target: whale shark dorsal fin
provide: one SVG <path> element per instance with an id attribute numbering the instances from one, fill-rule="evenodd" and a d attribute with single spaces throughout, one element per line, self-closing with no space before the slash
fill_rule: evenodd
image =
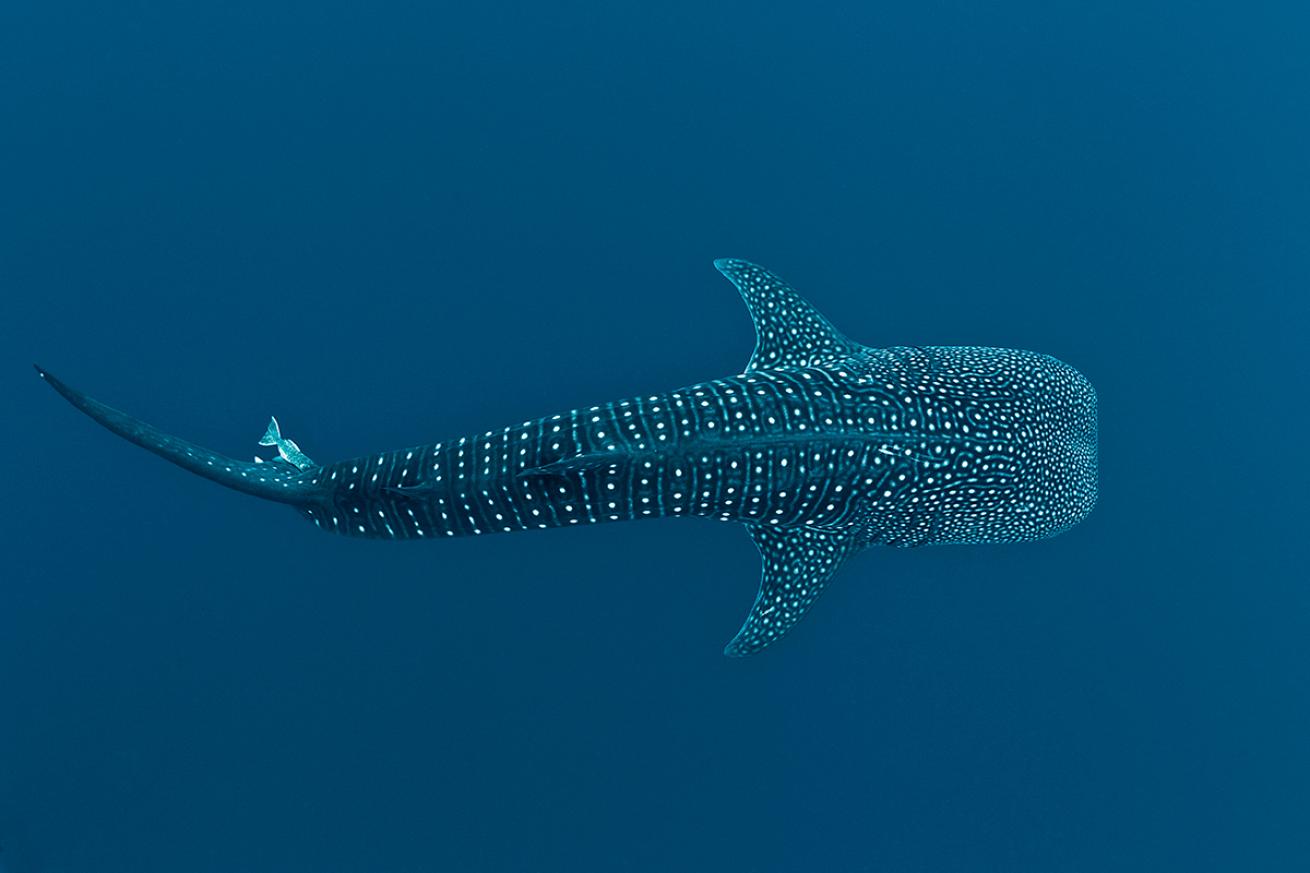
<path id="1" fill-rule="evenodd" d="M 860 346 L 843 335 L 813 306 L 776 275 L 750 262 L 734 259 L 719 259 L 714 262 L 717 269 L 734 284 L 744 299 L 756 328 L 757 344 L 745 371 L 783 367 L 804 367 L 841 360 L 857 352 Z"/>
<path id="2" fill-rule="evenodd" d="M 758 652 L 784 636 L 805 614 L 846 559 L 859 549 L 850 531 L 831 532 L 809 528 L 779 528 L 762 525 L 752 525 L 747 527 L 762 556 L 763 567 L 759 593 L 743 626 L 724 649 L 725 656 L 742 657 Z"/>

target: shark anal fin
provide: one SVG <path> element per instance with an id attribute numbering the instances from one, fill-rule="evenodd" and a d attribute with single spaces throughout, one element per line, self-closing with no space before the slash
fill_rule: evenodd
<path id="1" fill-rule="evenodd" d="M 747 306 L 756 329 L 757 344 L 745 371 L 783 367 L 805 367 L 842 360 L 858 353 L 861 347 L 841 334 L 818 310 L 776 275 L 752 263 L 735 259 L 718 259 L 714 264 L 737 288 Z"/>
<path id="2" fill-rule="evenodd" d="M 763 566 L 760 589 L 753 607 L 741 628 L 723 651 L 728 657 L 742 657 L 756 653 L 781 638 L 802 618 L 844 561 L 858 549 L 849 531 L 832 532 L 807 528 L 777 528 L 753 524 L 748 529 L 762 556 Z"/>

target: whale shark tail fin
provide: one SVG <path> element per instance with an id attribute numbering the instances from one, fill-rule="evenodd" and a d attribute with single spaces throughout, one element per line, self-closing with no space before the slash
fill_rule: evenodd
<path id="1" fill-rule="evenodd" d="M 293 465 L 244 462 L 235 460 L 166 433 L 140 420 L 105 405 L 70 387 L 37 365 L 39 375 L 75 407 L 109 430 L 191 472 L 236 490 L 266 499 L 302 507 L 319 503 L 326 489 L 319 482 L 317 468 L 302 470 Z"/>

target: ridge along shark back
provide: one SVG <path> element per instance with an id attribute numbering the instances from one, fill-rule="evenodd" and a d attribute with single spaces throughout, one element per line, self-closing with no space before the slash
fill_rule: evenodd
<path id="1" fill-rule="evenodd" d="M 714 264 L 740 291 L 756 327 L 757 345 L 744 373 L 672 391 L 575 410 L 469 436 L 325 465 L 315 464 L 272 420 L 260 444 L 277 447 L 277 457 L 246 464 L 169 435 L 89 398 L 37 367 L 39 374 L 67 399 L 106 428 L 198 475 L 259 497 L 292 505 L 322 529 L 352 536 L 391 539 L 441 538 L 656 517 L 700 516 L 743 523 L 764 558 L 759 593 L 742 627 L 724 649 L 728 656 L 746 656 L 777 642 L 804 615 L 843 563 L 868 545 L 914 546 L 944 543 L 1008 543 L 1041 539 L 1065 531 L 1089 515 L 1097 496 L 1096 392 L 1082 374 L 1054 358 L 1033 352 L 981 347 L 903 347 L 872 349 L 850 341 L 776 275 L 743 260 L 722 259 Z"/>

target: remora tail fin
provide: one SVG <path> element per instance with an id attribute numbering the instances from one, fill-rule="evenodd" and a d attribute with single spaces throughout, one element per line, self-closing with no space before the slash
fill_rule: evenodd
<path id="1" fill-rule="evenodd" d="M 262 446 L 276 446 L 282 439 L 279 426 L 275 417 L 271 417 L 270 422 L 263 437 L 260 439 L 258 444 Z"/>
<path id="2" fill-rule="evenodd" d="M 299 446 L 291 439 L 283 437 L 280 431 L 280 427 L 275 417 L 271 417 L 270 422 L 263 437 L 259 441 L 260 446 L 276 446 L 281 459 L 293 465 L 302 471 L 317 468 L 317 464 L 300 450 Z"/>
<path id="3" fill-rule="evenodd" d="M 37 365 L 38 374 L 73 405 L 109 430 L 191 472 L 236 490 L 269 500 L 300 506 L 311 504 L 318 500 L 323 490 L 318 483 L 316 470 L 301 471 L 290 465 L 241 462 L 165 433 L 146 423 L 103 404 L 68 386 Z"/>

